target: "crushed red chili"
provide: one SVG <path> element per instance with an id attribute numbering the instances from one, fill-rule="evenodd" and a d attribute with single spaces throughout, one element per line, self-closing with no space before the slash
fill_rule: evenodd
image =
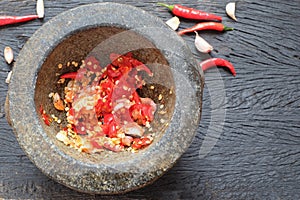
<path id="1" fill-rule="evenodd" d="M 45 110 L 44 110 L 42 105 L 40 105 L 40 113 L 44 122 L 47 126 L 50 126 L 51 122 L 50 117 L 46 114 Z"/>
<path id="2" fill-rule="evenodd" d="M 149 125 L 154 119 L 154 114 L 156 110 L 156 105 L 152 99 L 148 98 L 141 98 L 135 89 L 142 88 L 145 83 L 140 72 L 143 71 L 150 76 L 153 75 L 151 71 L 145 64 L 134 58 L 132 54 L 119 55 L 114 53 L 110 55 L 111 63 L 104 68 L 101 67 L 99 62 L 95 57 L 91 56 L 85 59 L 77 72 L 72 72 L 61 75 L 60 78 L 70 79 L 65 88 L 64 102 L 68 125 L 60 130 L 56 136 L 58 140 L 77 149 L 82 152 L 93 153 L 99 152 L 105 149 L 115 152 L 127 150 L 134 152 L 151 144 L 153 140 L 153 136 L 145 133 L 145 127 Z"/>

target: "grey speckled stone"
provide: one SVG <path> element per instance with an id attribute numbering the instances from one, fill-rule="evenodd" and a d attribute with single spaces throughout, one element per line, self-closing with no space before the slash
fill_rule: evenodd
<path id="1" fill-rule="evenodd" d="M 152 182 L 162 175 L 171 168 L 188 147 L 194 136 L 200 120 L 203 82 L 203 74 L 190 51 L 182 39 L 159 19 L 140 9 L 130 6 L 112 3 L 99 3 L 79 7 L 60 14 L 45 24 L 30 38 L 20 53 L 15 66 L 9 87 L 6 111 L 9 115 L 9 120 L 13 128 L 19 143 L 33 163 L 45 174 L 56 181 L 78 191 L 91 193 L 108 194 L 122 193 L 142 187 Z M 38 109 L 38 104 L 47 101 L 38 95 L 41 90 L 39 75 L 44 76 L 44 82 L 50 81 L 45 74 L 53 75 L 54 71 L 45 72 L 48 68 L 43 64 L 48 62 L 47 58 L 56 47 L 67 37 L 78 31 L 102 26 L 109 27 L 115 27 L 132 31 L 144 37 L 161 52 L 170 67 L 169 71 L 174 77 L 162 74 L 158 78 L 162 83 L 167 83 L 169 79 L 173 79 L 174 88 L 174 102 L 167 100 L 174 105 L 167 123 L 160 129 L 156 129 L 158 133 L 153 144 L 136 154 L 128 153 L 119 154 L 106 152 L 106 155 L 89 155 L 81 153 L 63 145 L 54 139 L 57 127 L 48 127 L 43 124 Z M 145 62 L 149 61 L 146 56 Z"/>

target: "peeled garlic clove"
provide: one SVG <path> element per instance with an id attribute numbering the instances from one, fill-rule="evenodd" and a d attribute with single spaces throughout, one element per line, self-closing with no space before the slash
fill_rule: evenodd
<path id="1" fill-rule="evenodd" d="M 166 24 L 174 30 L 177 30 L 179 26 L 180 22 L 179 18 L 175 16 L 173 17 L 166 22 Z"/>
<path id="2" fill-rule="evenodd" d="M 36 13 L 37 11 L 38 18 L 44 18 L 44 1 L 42 0 L 37 0 L 36 9 Z"/>
<path id="3" fill-rule="evenodd" d="M 227 15 L 236 21 L 237 21 L 237 20 L 235 16 L 235 11 L 236 3 L 235 2 L 231 2 L 227 4 L 226 7 L 226 11 Z"/>
<path id="4" fill-rule="evenodd" d="M 213 50 L 213 47 L 205 40 L 201 37 L 199 35 L 195 30 L 196 35 L 195 40 L 195 45 L 198 51 L 202 52 L 203 53 L 208 53 Z"/>
<path id="5" fill-rule="evenodd" d="M 56 138 L 60 141 L 67 145 L 71 144 L 71 142 L 69 138 L 68 139 L 67 134 L 65 131 L 61 131 L 57 133 Z"/>
<path id="6" fill-rule="evenodd" d="M 11 70 L 8 74 L 6 80 L 5 81 L 8 85 L 10 83 L 11 75 L 12 75 L 12 71 Z"/>
<path id="7" fill-rule="evenodd" d="M 14 59 L 13 50 L 12 51 L 11 47 L 7 46 L 6 48 L 5 46 L 4 53 L 4 57 L 7 63 L 10 64 L 11 64 Z"/>

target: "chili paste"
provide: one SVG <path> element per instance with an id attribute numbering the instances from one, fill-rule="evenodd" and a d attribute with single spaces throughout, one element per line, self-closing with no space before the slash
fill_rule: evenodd
<path id="1" fill-rule="evenodd" d="M 63 128 L 57 133 L 56 138 L 60 141 L 82 152 L 93 153 L 99 152 L 105 149 L 116 152 L 125 151 L 125 150 L 135 152 L 151 144 L 153 140 L 153 136 L 145 133 L 145 127 L 149 127 L 154 118 L 154 114 L 156 110 L 156 105 L 152 99 L 140 97 L 136 90 L 146 84 L 141 75 L 142 71 L 151 76 L 153 75 L 151 71 L 145 64 L 134 58 L 131 53 L 120 55 L 112 53 L 110 56 L 111 63 L 102 68 L 96 58 L 92 56 L 87 57 L 82 63 L 77 72 L 72 72 L 61 75 L 60 79 L 68 79 L 69 81 L 64 89 L 64 97 L 62 97 L 65 105 L 64 112 L 66 112 L 67 126 Z"/>

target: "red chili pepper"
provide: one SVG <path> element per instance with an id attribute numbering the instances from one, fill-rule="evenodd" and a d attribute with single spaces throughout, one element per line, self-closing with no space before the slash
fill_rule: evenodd
<path id="1" fill-rule="evenodd" d="M 105 114 L 103 118 L 103 122 L 104 124 L 108 124 L 114 121 L 114 115 L 112 114 Z"/>
<path id="2" fill-rule="evenodd" d="M 117 69 L 112 65 L 111 64 L 107 66 L 107 75 L 111 78 L 116 78 L 120 76 L 122 74 L 120 70 Z"/>
<path id="3" fill-rule="evenodd" d="M 109 142 L 105 142 L 103 146 L 103 147 L 107 149 L 115 152 L 119 152 L 124 150 L 124 146 L 120 145 L 118 145 L 110 144 Z"/>
<path id="4" fill-rule="evenodd" d="M 121 143 L 125 146 L 130 146 L 133 141 L 133 137 L 129 136 L 126 136 L 121 139 Z"/>
<path id="5" fill-rule="evenodd" d="M 100 145 L 99 144 L 96 140 L 95 142 L 95 138 L 94 141 L 92 138 L 90 142 L 92 146 L 98 149 L 102 149 L 104 147 Z"/>
<path id="6" fill-rule="evenodd" d="M 98 100 L 98 101 L 95 107 L 96 112 L 97 116 L 100 116 L 106 113 L 108 113 L 112 112 L 112 96 L 114 93 L 114 84 L 110 79 L 106 79 L 100 82 L 102 83 L 99 84 L 101 92 L 100 96 L 102 97 Z"/>
<path id="7" fill-rule="evenodd" d="M 153 110 L 152 106 L 148 104 L 133 104 L 135 105 L 131 106 L 129 110 L 132 118 L 134 120 L 140 125 L 146 125 L 146 122 L 150 122 L 154 119 Z"/>
<path id="8" fill-rule="evenodd" d="M 164 3 L 158 3 L 158 5 L 164 6 L 168 8 L 174 15 L 185 18 L 190 19 L 198 20 L 217 21 L 222 21 L 222 17 L 199 10 L 192 8 L 187 7 L 177 4 L 173 5 L 169 5 Z"/>
<path id="9" fill-rule="evenodd" d="M 134 143 L 130 146 L 134 149 L 137 150 L 143 147 L 141 146 L 143 145 L 138 144 L 137 142 L 133 142 Z"/>
<path id="10" fill-rule="evenodd" d="M 73 127 L 72 126 L 74 132 L 75 132 L 80 135 L 87 135 L 87 130 L 85 126 L 81 121 L 79 124 L 75 126 L 74 124 Z"/>
<path id="11" fill-rule="evenodd" d="M 68 110 L 69 115 L 74 116 L 75 116 L 75 112 L 74 108 L 70 108 L 69 112 Z"/>
<path id="12" fill-rule="evenodd" d="M 124 55 L 115 54 L 115 53 L 110 54 L 110 58 L 112 62 L 108 67 L 108 69 L 107 67 L 108 73 L 112 73 L 112 76 L 113 78 L 129 72 L 132 68 L 136 68 L 137 71 L 145 71 L 149 76 L 153 76 L 153 74 L 149 68 L 144 64 L 136 59 L 131 56 L 133 56 L 131 52 L 128 53 Z"/>
<path id="13" fill-rule="evenodd" d="M 210 68 L 218 66 L 220 66 L 228 68 L 233 75 L 234 76 L 236 76 L 236 72 L 234 66 L 228 61 L 224 59 L 220 58 L 212 58 L 208 59 L 200 63 L 201 66 L 203 71 L 205 71 Z"/>
<path id="14" fill-rule="evenodd" d="M 137 150 L 147 146 L 151 144 L 153 140 L 153 138 L 151 137 L 143 137 L 139 138 L 134 138 L 133 140 L 133 144 L 130 146 L 134 149 Z"/>
<path id="15" fill-rule="evenodd" d="M 196 31 L 209 30 L 214 30 L 222 32 L 223 31 L 231 31 L 234 29 L 226 26 L 221 23 L 215 22 L 201 22 L 203 23 L 199 23 L 194 26 L 190 28 L 184 29 L 178 32 L 179 35 L 183 35 L 183 34 L 192 32 Z"/>
<path id="16" fill-rule="evenodd" d="M 147 66 L 140 62 L 136 60 L 135 65 L 136 63 L 135 68 L 137 71 L 145 71 L 149 76 L 153 76 L 153 74 L 149 68 Z"/>
<path id="17" fill-rule="evenodd" d="M 72 79 L 76 79 L 76 78 L 78 74 L 77 72 L 68 72 L 70 73 L 66 73 L 60 76 L 60 78 L 69 79 L 67 78 Z"/>
<path id="18" fill-rule="evenodd" d="M 114 115 L 112 114 L 105 114 L 104 116 L 102 130 L 103 128 L 103 132 L 111 138 L 116 137 L 117 133 L 118 129 L 117 131 L 117 124 L 114 118 Z"/>
<path id="19" fill-rule="evenodd" d="M 133 96 L 132 99 L 135 103 L 136 104 L 141 104 L 141 100 L 137 92 L 135 90 L 132 95 Z"/>
<path id="20" fill-rule="evenodd" d="M 38 15 L 29 15 L 25 16 L 0 16 L 0 26 L 2 26 L 10 24 L 14 24 L 18 23 L 25 22 L 39 18 Z"/>
<path id="21" fill-rule="evenodd" d="M 95 106 L 95 110 L 98 117 L 103 116 L 103 114 L 109 113 L 112 112 L 111 97 L 111 96 L 110 94 L 105 102 L 104 103 L 103 99 L 99 99 L 96 105 Z"/>

